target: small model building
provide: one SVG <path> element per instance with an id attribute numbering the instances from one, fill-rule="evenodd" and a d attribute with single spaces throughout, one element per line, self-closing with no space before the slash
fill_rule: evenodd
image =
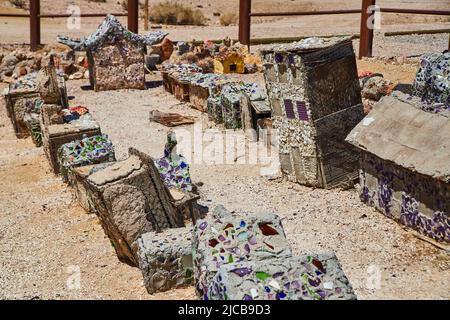
<path id="1" fill-rule="evenodd" d="M 358 175 L 359 153 L 354 147 L 345 142 L 346 135 L 364 118 L 354 50 L 350 37 L 337 37 L 335 38 L 310 38 L 284 46 L 278 46 L 262 51 L 266 85 L 272 112 L 273 126 L 277 132 L 281 168 L 291 181 L 310 186 L 328 188 L 351 185 Z"/>
<path id="2" fill-rule="evenodd" d="M 447 112 L 430 112 L 424 111 L 422 106 L 423 102 L 418 98 L 410 97 L 406 100 L 401 97 L 384 97 L 375 107 L 348 135 L 347 140 L 361 150 L 360 193 L 361 200 L 367 204 L 374 207 L 385 215 L 435 240 L 450 243 L 450 142 L 448 138 L 450 134 L 450 120 Z"/>
<path id="3" fill-rule="evenodd" d="M 160 42 L 166 37 L 167 33 L 161 31 L 144 36 L 133 33 L 129 31 L 121 25 L 117 18 L 112 15 L 108 15 L 97 31 L 86 38 L 82 40 L 76 40 L 65 37 L 58 36 L 59 42 L 67 45 L 75 50 L 86 50 L 89 63 L 89 68 L 90 82 L 95 91 L 113 90 L 122 89 L 146 89 L 145 76 L 145 61 L 146 45 L 150 46 Z"/>

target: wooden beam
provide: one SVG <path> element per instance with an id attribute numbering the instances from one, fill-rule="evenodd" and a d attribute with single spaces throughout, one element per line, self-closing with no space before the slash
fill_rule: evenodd
<path id="1" fill-rule="evenodd" d="M 250 18 L 251 10 L 251 0 L 240 0 L 239 9 L 239 41 L 241 44 L 249 46 L 250 44 L 250 32 L 251 16 Z"/>
<path id="2" fill-rule="evenodd" d="M 139 22 L 138 18 L 139 6 L 138 8 L 139 2 L 138 0 L 128 0 L 128 30 L 135 33 L 138 33 L 138 22 Z"/>
<path id="3" fill-rule="evenodd" d="M 149 30 L 149 0 L 145 0 L 144 7 L 144 30 L 147 31 Z"/>
<path id="4" fill-rule="evenodd" d="M 369 19 L 376 13 L 373 11 L 370 13 L 370 6 L 374 6 L 376 4 L 376 0 L 362 0 L 361 24 L 360 27 L 360 36 L 359 57 L 360 60 L 363 57 L 372 57 L 373 41 L 374 33 L 373 26 L 368 26 Z"/>
<path id="5" fill-rule="evenodd" d="M 41 43 L 41 36 L 40 13 L 40 0 L 30 0 L 30 47 L 32 51 L 37 51 Z"/>

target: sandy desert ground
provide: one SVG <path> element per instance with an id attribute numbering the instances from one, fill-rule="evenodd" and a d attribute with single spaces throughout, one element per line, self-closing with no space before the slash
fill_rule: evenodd
<path id="1" fill-rule="evenodd" d="M 450 257 L 447 252 L 417 238 L 403 227 L 361 203 L 354 189 L 346 191 L 312 189 L 278 179 L 269 180 L 260 175 L 260 165 L 233 164 L 223 165 L 192 163 L 191 170 L 194 182 L 200 183 L 201 203 L 211 208 L 220 204 L 238 212 L 276 212 L 282 217 L 287 236 L 295 254 L 332 250 L 336 252 L 360 299 L 449 299 Z M 95 216 L 85 214 L 72 197 L 70 190 L 56 177 L 52 175 L 42 150 L 34 147 L 30 139 L 18 140 L 14 137 L 10 123 L 2 106 L 0 113 L 0 174 L 3 182 L 0 186 L 0 201 L 2 208 L 0 219 L 0 298 L 41 299 L 70 299 L 74 298 L 95 299 L 195 299 L 193 288 L 172 291 L 151 296 L 145 292 L 139 270 L 119 263 Z M 86 89 L 86 80 L 68 81 L 68 92 L 73 98 L 71 104 L 86 104 L 115 144 L 118 158 L 126 157 L 128 147 L 136 147 L 156 157 L 162 154 L 167 128 L 148 121 L 148 111 L 156 109 L 195 116 L 205 129 L 211 126 L 205 115 L 176 100 L 161 88 L 158 74 L 151 77 L 151 89 L 144 91 L 94 92 Z M 380 72 L 401 82 L 412 82 L 416 66 L 393 66 L 378 62 L 361 61 L 360 68 Z M 66 284 L 71 266 L 79 266 L 81 273 L 81 290 L 69 290 Z M 370 286 L 373 270 L 380 270 L 380 287 L 374 288 Z M 192 131 L 194 126 L 185 126 L 186 130 Z"/>
<path id="2" fill-rule="evenodd" d="M 290 37 L 337 34 L 359 34 L 360 18 L 359 14 L 345 14 L 347 15 L 288 17 L 271 17 L 257 18 L 253 19 L 251 38 L 277 37 Z M 239 0 L 233 0 L 222 1 L 214 0 L 182 1 L 182 2 L 202 11 L 208 19 L 206 26 L 163 26 L 163 30 L 169 31 L 171 40 L 192 41 L 190 40 L 222 39 L 226 37 L 237 38 L 238 29 L 236 25 L 226 27 L 220 26 L 218 17 L 212 14 L 217 13 L 237 12 Z M 291 11 L 360 8 L 361 0 L 338 0 L 324 1 L 302 0 L 253 0 L 252 7 L 254 12 L 281 11 Z M 445 29 L 450 29 L 450 17 L 414 15 L 382 14 L 381 29 L 376 32 L 379 36 L 390 31 Z M 67 18 L 62 19 L 42 19 L 42 42 L 46 44 L 52 44 L 58 34 L 68 35 L 74 37 L 81 37 L 93 32 L 103 18 L 81 18 L 81 29 L 70 30 L 67 26 Z M 99 3 L 86 0 L 63 0 L 59 1 L 41 0 L 41 13 L 65 13 L 69 4 L 75 4 L 79 6 L 82 12 L 123 12 L 120 0 L 108 0 L 104 3 Z M 23 18 L 11 18 L 1 17 L 0 22 L 0 43 L 24 43 L 29 42 L 29 27 L 28 20 Z M 450 9 L 450 0 L 384 0 L 376 2 L 381 6 L 385 7 L 435 9 Z M 7 0 L 0 0 L 0 12 L 26 12 L 12 7 Z M 159 0 L 150 0 L 150 4 L 163 2 Z M 143 34 L 143 22 L 141 21 L 140 29 Z M 378 56 L 384 52 L 379 52 L 375 51 Z M 125 23 L 127 18 L 120 18 Z"/>
<path id="3" fill-rule="evenodd" d="M 53 175 L 41 148 L 35 148 L 30 139 L 16 140 L 2 101 L 0 101 L 0 236 L 0 299 L 195 299 L 194 289 L 186 288 L 150 296 L 146 293 L 139 270 L 119 262 L 96 217 L 85 213 L 78 205 L 67 186 Z M 417 238 L 414 233 L 361 203 L 355 189 L 344 191 L 311 189 L 279 179 L 270 180 L 260 175 L 260 165 L 233 164 L 223 165 L 193 162 L 191 166 L 193 181 L 200 184 L 201 204 L 212 208 L 220 203 L 232 210 L 258 213 L 265 211 L 275 212 L 282 217 L 288 239 L 296 254 L 329 250 L 335 251 L 359 299 L 450 299 L 450 255 L 445 251 Z M 152 87 L 145 91 L 127 90 L 96 93 L 86 88 L 87 80 L 67 81 L 71 104 L 85 104 L 115 144 L 118 158 L 123 160 L 129 147 L 136 147 L 154 157 L 162 155 L 167 128 L 148 120 L 148 112 L 155 109 L 195 116 L 205 130 L 212 126 L 205 115 L 176 100 L 162 89 L 159 74 L 148 77 Z M 448 48 L 448 34 L 433 35 L 382 37 L 384 31 L 450 28 L 450 23 L 442 20 L 430 22 L 430 16 L 411 19 L 391 17 L 376 36 L 374 54 L 380 56 L 415 56 L 428 52 L 439 52 Z M 316 35 L 359 32 L 358 16 L 332 17 L 313 17 L 259 20 L 253 27 L 253 37 L 276 36 Z M 237 26 L 226 27 L 218 26 L 212 15 L 215 11 L 225 12 L 236 7 L 237 0 L 209 1 L 186 1 L 194 6 L 200 5 L 211 20 L 208 27 L 165 26 L 173 40 L 218 39 L 237 34 Z M 417 66 L 409 64 L 393 64 L 375 60 L 358 62 L 359 69 L 380 72 L 395 83 L 409 83 L 413 81 Z M 84 19 L 82 30 L 68 31 L 64 20 L 44 19 L 43 24 L 43 42 L 52 44 L 57 34 L 80 36 L 93 32 L 101 19 Z M 0 44 L 28 42 L 28 25 L 26 20 L 0 18 Z M 68 2 L 79 3 L 83 11 L 121 11 L 120 1 L 108 0 L 106 4 L 83 1 L 43 1 L 43 12 L 64 13 Z M 305 7 L 324 8 L 318 1 L 295 1 L 254 0 L 255 10 L 264 10 L 287 3 L 292 10 Z M 379 1 L 389 6 L 440 8 L 449 7 L 449 0 L 434 0 L 394 1 Z M 81 289 L 68 290 L 67 283 L 74 266 L 81 271 Z M 353 7 L 361 1 L 327 1 L 327 8 Z M 370 287 L 374 269 L 380 271 L 380 287 Z M 16 12 L 4 0 L 0 0 L 0 12 Z M 248 81 L 263 82 L 261 73 L 246 77 Z M 193 132 L 193 126 L 185 126 L 186 131 Z M 0 83 L 0 92 L 7 85 Z"/>

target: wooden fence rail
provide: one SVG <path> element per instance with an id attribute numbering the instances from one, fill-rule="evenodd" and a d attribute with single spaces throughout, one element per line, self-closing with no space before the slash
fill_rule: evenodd
<path id="1" fill-rule="evenodd" d="M 239 41 L 245 45 L 250 46 L 251 40 L 251 17 L 276 16 L 299 16 L 322 15 L 351 14 L 361 14 L 360 33 L 360 37 L 359 58 L 372 56 L 373 41 L 374 35 L 374 27 L 368 24 L 374 21 L 375 17 L 374 16 L 377 11 L 384 13 L 414 14 L 431 15 L 437 15 L 450 16 L 450 10 L 428 10 L 376 7 L 376 0 L 362 0 L 362 9 L 334 10 L 307 11 L 293 12 L 252 12 L 251 7 L 251 0 L 240 0 L 239 13 Z M 450 47 L 450 38 L 449 40 L 449 49 Z"/>
<path id="2" fill-rule="evenodd" d="M 29 18 L 30 22 L 30 47 L 32 51 L 37 51 L 41 43 L 41 18 L 67 18 L 73 16 L 69 14 L 40 14 L 40 0 L 30 0 L 29 8 L 30 12 L 29 14 L 16 14 L 10 13 L 0 14 L 0 17 L 20 17 Z M 128 16 L 128 29 L 133 32 L 138 33 L 138 0 L 128 0 L 128 8 L 127 13 L 113 13 L 113 15 L 118 16 Z M 87 13 L 83 14 L 80 14 L 79 17 L 103 17 L 107 15 L 107 13 Z"/>

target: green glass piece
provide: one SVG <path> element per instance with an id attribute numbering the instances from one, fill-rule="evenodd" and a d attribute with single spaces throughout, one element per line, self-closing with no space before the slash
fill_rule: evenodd
<path id="1" fill-rule="evenodd" d="M 264 281 L 269 278 L 270 278 L 270 275 L 268 273 L 261 271 L 257 271 L 256 274 L 256 278 L 262 281 Z"/>

